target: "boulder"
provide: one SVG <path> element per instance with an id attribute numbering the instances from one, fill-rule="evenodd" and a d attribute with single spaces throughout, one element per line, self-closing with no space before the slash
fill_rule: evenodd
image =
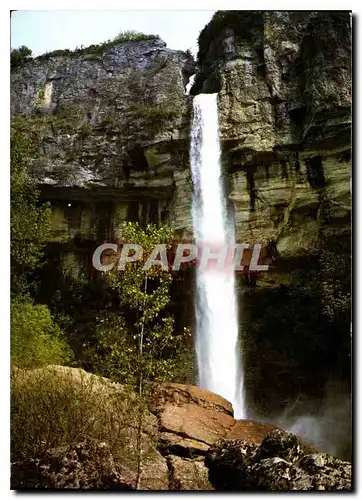
<path id="1" fill-rule="evenodd" d="M 209 445 L 195 439 L 186 438 L 179 435 L 168 432 L 160 432 L 160 439 L 158 447 L 163 454 L 174 454 L 183 457 L 191 457 L 200 455 L 204 455 L 209 448 Z"/>
<path id="2" fill-rule="evenodd" d="M 142 467 L 142 471 L 140 481 L 140 490 L 158 491 L 169 490 L 169 471 L 166 460 L 157 450 L 153 449 L 149 454 L 144 457 Z"/>
<path id="3" fill-rule="evenodd" d="M 172 383 L 166 383 L 155 386 L 154 396 L 151 409 L 158 417 L 160 435 L 159 448 L 163 455 L 171 454 L 187 458 L 204 455 L 211 445 L 222 439 L 241 439 L 249 443 L 260 444 L 267 435 L 276 428 L 275 426 L 249 420 L 234 420 L 232 405 L 220 396 L 194 386 Z"/>
<path id="4" fill-rule="evenodd" d="M 302 456 L 318 452 L 313 446 L 307 443 L 301 438 L 291 433 L 278 429 L 276 429 L 265 437 L 258 450 L 258 457 L 260 460 L 271 457 L 279 457 L 291 462 L 298 460 Z"/>
<path id="5" fill-rule="evenodd" d="M 38 489 L 108 489 L 129 490 L 135 488 L 135 474 L 127 468 L 115 462 L 109 448 L 106 443 L 88 439 L 83 442 L 70 446 L 56 448 L 48 450 L 42 458 L 33 458 L 12 464 L 11 471 L 11 489 L 27 489 L 31 488 Z"/>
<path id="6" fill-rule="evenodd" d="M 253 457 L 257 449 L 257 445 L 248 443 L 241 440 L 223 440 L 213 445 L 205 458 L 205 464 L 209 469 L 209 478 L 216 490 L 231 490 L 235 491 L 242 490 L 252 490 L 254 485 L 250 474 L 250 469 L 253 463 Z"/>
<path id="7" fill-rule="evenodd" d="M 251 420 L 244 419 L 242 420 L 237 420 L 228 433 L 225 439 L 234 439 L 241 440 L 245 441 L 250 444 L 261 444 L 266 436 L 271 432 L 276 429 L 275 425 L 258 422 Z"/>
<path id="8" fill-rule="evenodd" d="M 213 444 L 221 438 L 225 437 L 236 421 L 229 415 L 216 411 L 200 407 L 194 404 L 187 404 L 180 406 L 175 406 L 171 404 L 167 404 L 159 415 L 159 422 L 160 432 L 164 431 L 174 433 L 185 438 L 197 440 L 209 445 Z"/>
<path id="9" fill-rule="evenodd" d="M 163 383 L 155 386 L 153 402 L 155 409 L 164 407 L 168 402 L 174 405 L 195 404 L 199 407 L 221 412 L 231 416 L 233 416 L 233 409 L 231 403 L 222 397 L 209 391 L 205 390 L 193 385 L 187 384 L 187 385 L 176 383 Z"/>
<path id="10" fill-rule="evenodd" d="M 193 386 L 169 383 L 155 386 L 154 397 L 148 409 L 144 408 L 141 437 L 142 462 L 139 489 L 151 491 L 210 490 L 258 491 L 323 490 L 351 490 L 351 464 L 320 452 L 298 437 L 268 424 L 247 420 L 234 420 L 230 403 L 219 396 Z M 89 437 L 63 447 L 53 443 L 53 448 L 12 463 L 11 489 L 135 489 L 138 469 L 138 416 L 137 395 L 125 387 L 75 368 L 50 366 L 40 370 L 15 370 L 13 382 L 31 394 L 33 386 L 47 382 L 53 390 L 66 382 L 71 382 L 66 387 L 68 391 L 77 391 L 87 397 L 79 398 L 83 405 L 93 399 L 98 402 L 93 408 L 98 419 L 97 424 L 81 431 Z M 98 411 L 100 406 L 104 409 L 104 413 Z M 110 416 L 109 422 L 104 415 Z"/>
<path id="11" fill-rule="evenodd" d="M 280 491 L 305 490 L 347 491 L 351 489 L 351 464 L 326 454 L 318 452 L 312 447 L 293 434 L 276 429 L 269 434 L 260 445 L 251 444 L 241 440 L 223 440 L 211 447 L 205 459 L 205 464 L 209 469 L 209 478 L 215 489 L 220 490 Z"/>
<path id="12" fill-rule="evenodd" d="M 185 491 L 189 490 L 196 491 L 201 491 L 212 490 L 214 489 L 208 478 L 208 471 L 203 461 L 184 459 L 171 455 L 167 458 L 170 474 L 170 480 L 169 489 L 173 491 Z"/>
<path id="13" fill-rule="evenodd" d="M 350 463 L 324 453 L 318 453 L 304 456 L 296 462 L 292 470 L 293 480 L 292 489 L 297 490 L 321 490 L 336 491 L 351 490 L 352 474 L 352 468 Z"/>
<path id="14" fill-rule="evenodd" d="M 40 368 L 30 369 L 23 369 L 16 367 L 12 367 L 12 376 L 15 383 L 19 385 L 25 385 L 31 383 L 49 379 L 50 378 L 59 380 L 59 382 L 66 381 L 80 388 L 86 388 L 98 393 L 100 392 L 107 393 L 122 392 L 125 390 L 125 386 L 121 384 L 104 377 L 88 372 L 81 368 L 72 367 L 52 364 Z M 130 391 L 127 392 L 131 395 Z"/>

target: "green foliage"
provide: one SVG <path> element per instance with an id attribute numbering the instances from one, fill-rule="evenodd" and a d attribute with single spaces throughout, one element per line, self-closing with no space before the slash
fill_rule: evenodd
<path id="1" fill-rule="evenodd" d="M 107 277 L 110 285 L 119 295 L 120 304 L 127 320 L 128 330 L 128 339 L 124 323 L 120 321 L 116 329 L 117 335 L 106 329 L 102 337 L 102 351 L 114 366 L 114 360 L 124 360 L 122 364 L 127 366 L 128 382 L 137 389 L 140 400 L 144 402 L 144 406 L 140 408 L 138 419 L 137 448 L 137 472 L 136 489 L 140 489 L 140 481 L 143 461 L 142 444 L 142 433 L 146 402 L 152 391 L 152 386 L 149 382 L 169 380 L 173 378 L 177 369 L 179 353 L 183 346 L 183 336 L 174 334 L 174 318 L 166 312 L 170 301 L 169 289 L 173 276 L 159 265 L 151 265 L 147 271 L 142 268 L 156 245 L 164 244 L 166 249 L 170 249 L 174 231 L 170 228 L 148 224 L 144 230 L 138 224 L 129 222 L 122 225 L 122 239 L 124 243 L 138 243 L 143 249 L 143 258 L 132 262 L 127 262 L 124 270 L 110 272 Z"/>
<path id="2" fill-rule="evenodd" d="M 119 126 L 119 121 L 115 116 L 109 115 L 107 115 L 103 117 L 102 120 L 98 123 L 97 128 L 102 129 L 111 129 Z"/>
<path id="3" fill-rule="evenodd" d="M 40 59 L 47 59 L 51 57 L 57 57 L 61 56 L 65 57 L 94 56 L 90 58 L 95 60 L 95 57 L 100 56 L 107 50 L 123 43 L 128 42 L 147 40 L 158 40 L 160 36 L 151 34 L 145 34 L 134 31 L 127 31 L 121 32 L 112 40 L 109 40 L 100 44 L 93 44 L 87 47 L 76 48 L 75 50 L 63 49 L 43 54 L 37 58 Z"/>
<path id="4" fill-rule="evenodd" d="M 22 46 L 17 49 L 15 49 L 11 50 L 10 57 L 11 69 L 14 69 L 22 65 L 32 59 L 32 50 L 25 46 Z"/>
<path id="5" fill-rule="evenodd" d="M 168 311 L 170 296 L 169 290 L 173 275 L 157 265 L 152 265 L 148 271 L 142 269 L 144 263 L 156 244 L 165 244 L 169 249 L 173 235 L 173 229 L 149 224 L 144 230 L 136 223 L 129 222 L 122 225 L 122 237 L 124 242 L 140 243 L 144 250 L 143 259 L 127 263 L 124 271 L 117 270 L 107 273 L 107 281 L 119 298 L 121 314 L 112 314 L 99 319 L 96 331 L 97 343 L 91 354 L 92 362 L 96 367 L 98 372 L 137 387 L 139 380 L 169 380 L 174 378 L 176 371 L 180 372 L 179 357 L 184 348 L 184 337 L 190 334 L 187 329 L 184 335 L 174 333 L 174 320 Z"/>
<path id="6" fill-rule="evenodd" d="M 27 168 L 27 160 L 35 152 L 32 143 L 20 133 L 15 133 L 11 139 L 11 267 L 13 282 L 13 291 L 18 293 L 24 282 L 24 277 L 27 272 L 31 272 L 35 267 L 39 266 L 40 260 L 43 254 L 44 247 L 49 237 L 51 225 L 51 210 L 48 204 L 39 205 L 39 191 L 36 186 L 35 180 L 29 175 Z"/>
<path id="7" fill-rule="evenodd" d="M 137 353 L 136 345 L 130 334 L 123 317 L 119 315 L 113 314 L 102 318 L 98 318 L 95 335 L 97 339 L 96 346 L 88 351 L 88 356 L 92 361 L 92 365 L 97 372 L 113 380 L 117 380 L 126 383 L 134 384 L 134 368 L 136 365 L 138 356 Z"/>
<path id="8" fill-rule="evenodd" d="M 13 117 L 11 122 L 12 130 L 19 135 L 27 136 L 28 140 L 34 139 L 38 137 L 37 132 L 47 127 L 54 127 L 55 131 L 68 129 L 70 125 L 75 127 L 77 122 L 73 118 L 70 113 L 58 113 L 50 115 L 46 114 L 34 115 L 27 116 L 17 115 Z M 35 149 L 32 145 L 32 153 L 36 153 Z M 36 133 L 33 137 L 32 132 Z"/>
<path id="9" fill-rule="evenodd" d="M 99 378 L 80 370 L 73 370 L 65 367 L 53 366 L 45 369 L 33 370 L 24 370 L 14 369 L 11 378 L 11 454 L 14 461 L 29 457 L 40 457 L 47 450 L 60 446 L 73 444 L 89 438 L 98 439 L 107 441 L 115 457 L 121 458 L 123 464 L 132 461 L 132 444 L 134 440 L 132 429 L 135 425 L 138 408 L 136 396 L 125 389 L 116 391 Z"/>
<path id="10" fill-rule="evenodd" d="M 138 116 L 142 118 L 148 118 L 156 122 L 162 120 L 171 120 L 177 115 L 177 111 L 173 105 L 166 103 L 161 104 L 163 105 L 156 106 L 142 105 L 138 105 L 134 108 L 133 112 Z"/>
<path id="11" fill-rule="evenodd" d="M 146 34 L 132 30 L 127 30 L 122 32 L 121 32 L 114 38 L 113 42 L 124 43 L 122 42 L 135 41 L 150 40 L 155 39 L 159 39 L 159 35 Z"/>
<path id="12" fill-rule="evenodd" d="M 11 356 L 12 364 L 18 367 L 29 368 L 41 366 L 48 364 L 60 364 L 68 362 L 71 357 L 71 352 L 65 341 L 62 337 L 60 329 L 53 319 L 48 308 L 44 305 L 35 305 L 28 301 L 22 301 L 18 299 L 14 299 L 11 303 Z"/>
<path id="13" fill-rule="evenodd" d="M 78 129 L 78 132 L 81 137 L 85 138 L 91 134 L 93 129 L 92 125 L 90 123 L 86 122 L 80 125 Z"/>

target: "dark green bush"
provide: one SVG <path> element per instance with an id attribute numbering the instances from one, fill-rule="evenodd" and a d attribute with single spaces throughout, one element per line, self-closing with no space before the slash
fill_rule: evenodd
<path id="1" fill-rule="evenodd" d="M 351 312 L 351 266 L 349 237 L 347 233 L 344 237 L 329 237 L 319 242 L 318 247 L 308 254 L 282 262 L 286 269 L 292 269 L 290 280 L 271 287 L 257 286 L 255 290 L 245 294 L 241 322 L 247 338 L 243 351 L 247 392 L 253 395 L 250 404 L 266 415 L 283 408 L 302 395 L 306 398 L 317 399 L 323 397 L 328 380 L 338 380 L 349 384 L 351 375 L 351 336 L 350 332 Z"/>
<path id="2" fill-rule="evenodd" d="M 15 49 L 11 50 L 10 58 L 11 68 L 12 69 L 14 69 L 20 66 L 30 60 L 31 60 L 32 52 L 29 48 L 25 46 L 22 46 L 17 49 Z"/>

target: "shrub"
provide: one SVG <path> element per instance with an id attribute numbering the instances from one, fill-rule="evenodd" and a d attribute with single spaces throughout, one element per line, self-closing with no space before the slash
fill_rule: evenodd
<path id="1" fill-rule="evenodd" d="M 124 383 L 134 383 L 134 372 L 138 359 L 138 355 L 135 343 L 132 340 L 123 317 L 117 314 L 107 316 L 98 320 L 95 333 L 97 340 L 95 347 L 87 351 L 87 356 L 97 373 L 117 381 L 121 381 Z"/>
<path id="2" fill-rule="evenodd" d="M 29 48 L 25 46 L 21 46 L 20 48 L 11 50 L 10 58 L 11 68 L 12 69 L 14 69 L 22 65 L 31 59 L 32 52 Z"/>
<path id="3" fill-rule="evenodd" d="M 78 133 L 82 138 L 86 138 L 88 136 L 92 133 L 93 128 L 91 124 L 87 122 L 85 122 L 80 125 L 78 129 Z"/>
<path id="4" fill-rule="evenodd" d="M 136 420 L 139 409 L 136 395 L 123 387 L 79 369 L 59 366 L 50 366 L 46 368 L 31 370 L 14 369 L 11 376 L 11 449 L 12 461 L 33 457 L 40 458 L 49 449 L 81 442 L 88 438 L 106 441 L 109 445 L 113 456 L 129 466 L 134 465 L 134 447 Z M 145 447 L 150 446 L 150 441 L 143 440 Z"/>
<path id="5" fill-rule="evenodd" d="M 186 327 L 183 335 L 178 335 L 173 339 L 172 346 L 168 345 L 167 357 L 159 358 L 156 353 L 150 352 L 143 353 L 144 359 L 140 361 L 137 343 L 135 339 L 136 335 L 127 324 L 123 316 L 118 313 L 110 314 L 98 319 L 95 331 L 96 344 L 90 347 L 86 346 L 83 347 L 86 360 L 95 372 L 118 382 L 126 383 L 130 385 L 135 385 L 137 374 L 136 367 L 143 368 L 149 378 L 159 380 L 163 380 L 187 383 L 193 383 L 195 378 L 194 368 L 195 362 L 193 349 L 185 341 L 191 334 Z M 160 332 L 160 327 L 155 325 L 155 335 Z"/>
<path id="6" fill-rule="evenodd" d="M 22 301 L 18 299 L 14 299 L 11 303 L 11 357 L 12 363 L 18 367 L 30 368 L 53 363 L 64 363 L 69 361 L 71 357 L 71 352 L 65 341 L 62 337 L 59 326 L 55 323 L 47 307 L 43 305 L 34 305 L 29 301 Z"/>
<path id="7" fill-rule="evenodd" d="M 146 40 L 158 39 L 161 38 L 157 35 L 150 34 L 146 34 L 139 32 L 131 30 L 126 30 L 128 31 L 121 32 L 114 38 L 113 42 L 139 41 Z"/>

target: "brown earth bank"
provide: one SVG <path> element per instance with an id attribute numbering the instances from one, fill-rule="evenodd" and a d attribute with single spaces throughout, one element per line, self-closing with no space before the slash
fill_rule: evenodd
<path id="1" fill-rule="evenodd" d="M 146 407 L 142 408 L 141 447 L 141 475 L 138 474 L 136 421 L 128 418 L 131 410 L 121 411 L 137 406 L 137 395 L 122 385 L 75 368 L 55 366 L 34 370 L 15 370 L 12 381 L 14 395 L 19 391 L 30 400 L 38 384 L 45 385 L 52 380 L 58 388 L 67 384 L 67 390 L 78 394 L 79 405 L 83 405 L 78 415 L 86 413 L 86 402 L 93 396 L 117 424 L 111 428 L 109 436 L 97 434 L 97 425 L 81 440 L 64 439 L 58 446 L 42 449 L 32 456 L 24 451 L 24 458 L 18 453 L 12 462 L 11 489 L 92 489 L 197 491 L 214 490 L 275 490 L 351 490 L 351 464 L 317 450 L 301 439 L 272 425 L 248 420 L 234 420 L 231 404 L 220 396 L 194 386 L 174 383 L 154 384 Z M 61 412 L 62 400 L 54 399 L 55 411 L 52 422 L 57 422 L 57 412 Z M 107 424 L 96 414 L 90 417 L 103 428 Z M 40 415 L 39 424 L 46 428 L 46 415 Z M 12 414 L 12 426 L 18 420 Z M 119 401 L 118 411 L 114 404 L 118 397 Z M 13 412 L 20 408 L 13 402 Z M 59 430 L 53 426 L 53 434 Z M 81 394 L 88 396 L 82 401 Z"/>

